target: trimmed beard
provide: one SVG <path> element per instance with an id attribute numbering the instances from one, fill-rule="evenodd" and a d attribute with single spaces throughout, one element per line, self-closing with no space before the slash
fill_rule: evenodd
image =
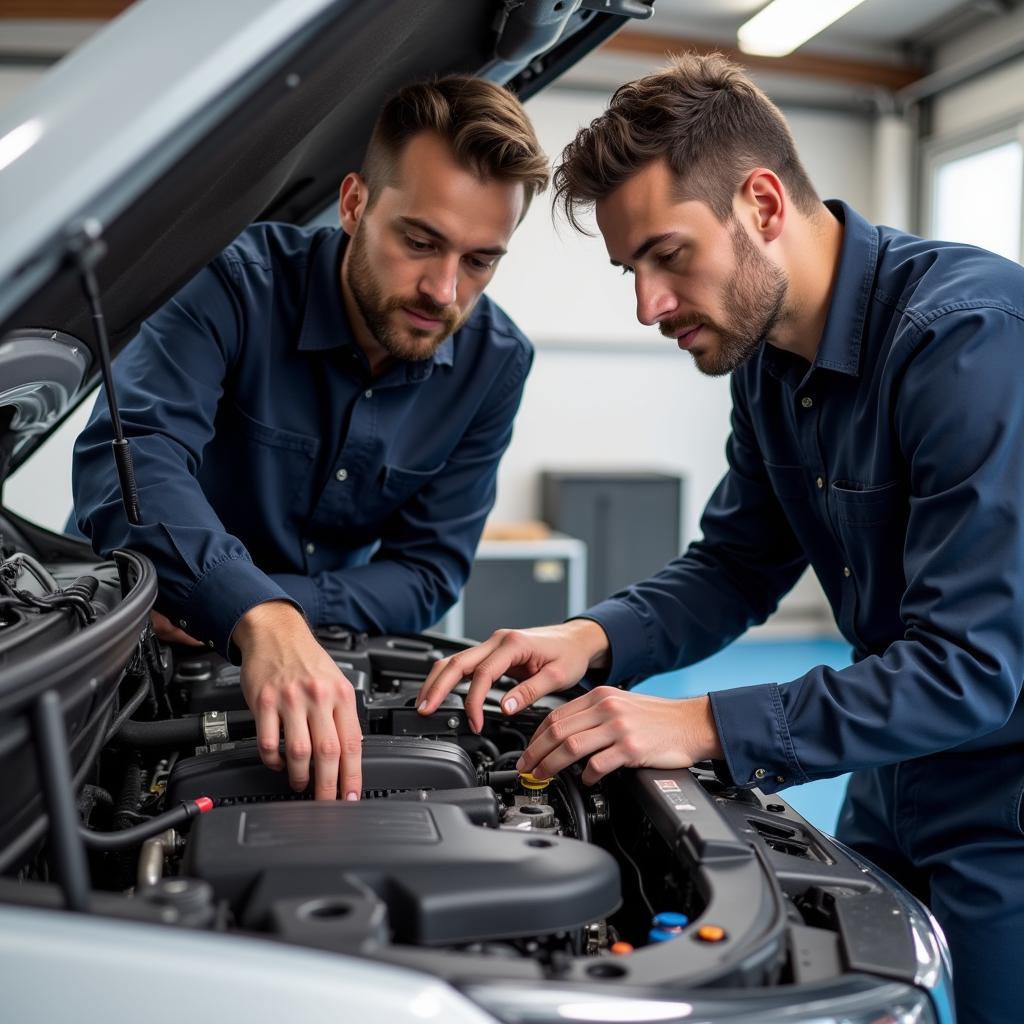
<path id="1" fill-rule="evenodd" d="M 723 290 L 727 300 L 728 320 L 720 325 L 705 315 L 693 314 L 660 324 L 659 328 L 666 337 L 677 337 L 682 331 L 699 325 L 712 331 L 718 336 L 719 344 L 705 351 L 691 353 L 698 370 L 708 376 L 721 376 L 730 373 L 741 366 L 755 354 L 767 337 L 783 318 L 788 282 L 782 270 L 760 253 L 738 223 L 734 221 L 729 231 L 736 265 Z"/>
<path id="2" fill-rule="evenodd" d="M 362 223 L 349 242 L 348 284 L 354 300 L 367 327 L 376 342 L 391 356 L 397 359 L 411 361 L 423 361 L 431 359 L 444 341 L 465 323 L 471 309 L 460 316 L 456 306 L 438 306 L 422 295 L 407 299 L 397 296 L 385 297 L 382 287 L 374 275 L 366 249 Z M 411 324 L 401 327 L 396 326 L 393 319 L 403 309 L 409 309 L 443 322 L 437 330 L 420 329 Z"/>

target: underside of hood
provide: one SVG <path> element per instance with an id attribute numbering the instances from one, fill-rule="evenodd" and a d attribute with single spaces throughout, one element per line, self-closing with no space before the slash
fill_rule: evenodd
<path id="1" fill-rule="evenodd" d="M 95 268 L 113 354 L 134 336 L 140 323 L 254 220 L 269 219 L 302 223 L 324 209 L 345 174 L 358 168 L 375 118 L 385 97 L 409 81 L 452 72 L 474 73 L 507 84 L 526 100 L 633 17 L 651 11 L 645 0 L 258 0 L 222 5 L 200 0 L 143 0 L 66 59 L 0 117 L 0 142 L 24 149 L 0 173 L 0 434 L 6 454 L 0 473 L 16 468 L 97 383 L 100 362 L 72 240 L 86 223 L 99 233 L 105 251 Z"/>

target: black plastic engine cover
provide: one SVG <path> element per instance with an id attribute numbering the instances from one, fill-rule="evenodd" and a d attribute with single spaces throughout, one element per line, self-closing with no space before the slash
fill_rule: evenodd
<path id="1" fill-rule="evenodd" d="M 247 705 L 240 686 L 240 667 L 211 652 L 187 649 L 176 656 L 172 686 L 180 691 L 182 704 L 191 714 L 215 710 L 247 710 Z M 369 657 L 365 652 L 338 650 L 323 644 L 341 671 L 363 697 L 361 704 L 365 705 L 370 686 L 372 668 Z"/>
<path id="2" fill-rule="evenodd" d="M 261 763 L 254 740 L 238 743 L 218 750 L 179 760 L 175 765 L 168 781 L 167 805 L 207 795 L 218 803 L 249 803 L 311 797 L 313 782 L 304 794 L 296 794 L 290 789 L 287 774 L 270 770 Z M 372 735 L 363 737 L 362 769 L 364 793 L 429 789 L 453 789 L 477 786 L 476 772 L 469 756 L 455 743 L 420 738 Z"/>
<path id="3" fill-rule="evenodd" d="M 374 800 L 357 803 L 279 803 L 218 808 L 196 820 L 188 846 L 185 872 L 211 882 L 218 898 L 228 900 L 239 917 L 252 921 L 277 917 L 281 906 L 300 900 L 321 901 L 359 889 L 372 891 L 387 908 L 391 934 L 400 942 L 435 945 L 544 934 L 576 928 L 613 913 L 621 901 L 617 862 L 602 848 L 571 839 L 490 829 L 473 825 L 458 807 Z"/>

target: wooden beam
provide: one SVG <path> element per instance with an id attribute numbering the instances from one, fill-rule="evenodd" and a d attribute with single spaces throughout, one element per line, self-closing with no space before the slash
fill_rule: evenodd
<path id="1" fill-rule="evenodd" d="M 0 19 L 48 20 L 53 19 L 96 20 L 108 20 L 123 12 L 134 0 L 0 0 Z"/>
<path id="2" fill-rule="evenodd" d="M 925 71 L 917 67 L 797 52 L 780 58 L 756 56 L 744 53 L 735 47 L 714 44 L 707 41 L 660 34 L 631 31 L 622 31 L 609 38 L 600 49 L 606 52 L 643 55 L 666 59 L 671 55 L 688 51 L 703 54 L 718 52 L 752 71 L 765 71 L 843 81 L 851 84 L 875 86 L 893 91 L 897 91 L 924 76 Z"/>

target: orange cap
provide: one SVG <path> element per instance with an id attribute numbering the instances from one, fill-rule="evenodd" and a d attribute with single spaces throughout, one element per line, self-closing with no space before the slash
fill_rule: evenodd
<path id="1" fill-rule="evenodd" d="M 718 942 L 722 941 L 727 937 L 724 929 L 716 925 L 704 925 L 698 930 L 697 934 L 699 939 L 706 942 Z"/>
<path id="2" fill-rule="evenodd" d="M 610 951 L 614 954 L 619 955 L 623 955 L 631 953 L 634 951 L 633 945 L 624 941 L 619 941 L 611 944 Z"/>

